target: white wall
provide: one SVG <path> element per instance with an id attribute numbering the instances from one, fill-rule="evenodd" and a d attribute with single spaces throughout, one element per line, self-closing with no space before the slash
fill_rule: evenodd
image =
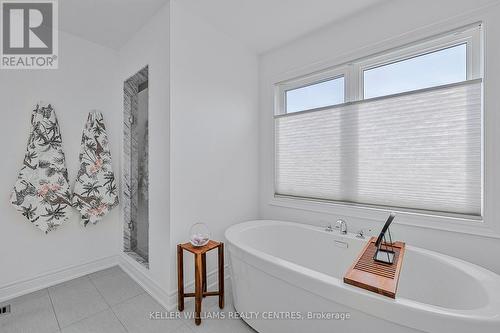
<path id="1" fill-rule="evenodd" d="M 188 241 L 190 226 L 197 222 L 204 222 L 209 226 L 213 239 L 223 240 L 223 233 L 228 226 L 243 220 L 256 218 L 258 210 L 258 95 L 258 66 L 257 57 L 186 9 L 180 2 L 174 0 L 168 4 L 120 50 L 120 81 L 124 80 L 146 65 L 149 65 L 149 210 L 149 271 L 128 260 L 138 270 L 155 284 L 158 300 L 169 307 L 175 303 L 177 286 L 176 245 Z M 185 263 L 185 282 L 188 286 L 193 280 L 192 261 L 186 254 Z M 208 271 L 215 269 L 215 256 L 208 256 Z"/>
<path id="2" fill-rule="evenodd" d="M 170 131 L 169 62 L 170 52 L 169 48 L 170 14 L 170 8 L 168 3 L 158 11 L 156 15 L 119 50 L 119 80 L 114 89 L 119 89 L 120 103 L 120 110 L 122 110 L 123 98 L 123 82 L 128 78 L 147 65 L 149 65 L 149 116 L 149 258 L 150 270 L 146 269 L 131 260 L 129 262 L 155 284 L 161 295 L 156 295 L 161 303 L 166 303 L 166 295 L 169 288 L 169 253 L 170 249 L 169 212 L 170 201 L 169 182 L 170 168 L 169 153 Z M 120 128 L 123 121 L 120 117 Z M 124 259 L 128 259 L 125 254 Z"/>
<path id="3" fill-rule="evenodd" d="M 201 221 L 209 226 L 213 239 L 224 240 L 223 234 L 226 228 L 232 224 L 257 217 L 258 179 L 258 160 L 257 57 L 247 51 L 235 41 L 215 29 L 181 5 L 181 1 L 173 0 L 172 4 L 171 27 L 171 194 L 171 246 L 170 250 L 171 270 L 171 294 L 176 291 L 176 257 L 175 244 L 188 241 L 190 225 Z M 185 255 L 185 283 L 193 280 L 193 259 Z M 208 273 L 215 268 L 215 253 L 208 256 Z"/>
<path id="4" fill-rule="evenodd" d="M 78 166 L 79 145 L 86 114 L 92 108 L 102 109 L 107 121 L 116 176 L 121 180 L 123 113 L 123 82 L 145 66 L 149 65 L 149 270 L 122 254 L 125 267 L 166 306 L 175 303 L 176 283 L 176 244 L 188 241 L 189 227 L 196 222 L 204 222 L 209 226 L 213 239 L 224 240 L 223 233 L 229 225 L 258 217 L 258 58 L 237 42 L 226 36 L 180 5 L 180 0 L 167 4 L 117 52 L 96 45 L 64 33 L 60 34 L 60 69 L 51 71 L 2 71 L 0 78 L 0 95 L 6 115 L 0 135 L 5 144 L 4 163 L 0 184 L 4 189 L 4 199 L 0 204 L 1 224 L 0 243 L 6 254 L 0 257 L 0 298 L 2 286 L 75 265 L 79 265 L 122 253 L 122 207 L 117 208 L 100 224 L 82 229 L 75 218 L 55 232 L 45 235 L 33 227 L 9 205 L 9 196 L 23 159 L 29 128 L 29 119 L 33 105 L 40 99 L 54 103 L 60 121 L 70 178 L 74 179 Z M 185 281 L 188 285 L 193 279 L 191 259 L 186 257 Z M 209 271 L 215 268 L 215 258 L 209 256 Z"/>
<path id="5" fill-rule="evenodd" d="M 79 165 L 78 158 L 82 132 L 88 113 L 91 109 L 101 109 L 104 115 L 111 147 L 115 176 L 119 175 L 120 140 L 121 136 L 120 111 L 116 106 L 112 95 L 117 57 L 114 51 L 62 32 L 60 32 L 59 70 L 2 70 L 0 74 L 0 99 L 2 103 L 2 116 L 0 138 L 3 145 L 2 171 L 0 175 L 0 247 L 2 251 L 0 258 L 0 297 L 4 296 L 3 291 L 8 285 L 22 281 L 34 279 L 48 273 L 88 263 L 117 254 L 120 240 L 119 209 L 116 208 L 97 225 L 81 226 L 76 209 L 74 216 L 57 230 L 46 235 L 34 227 L 10 205 L 10 194 L 23 161 L 28 136 L 31 111 L 39 99 L 54 104 L 61 130 L 71 186 L 73 185 Z"/>
<path id="6" fill-rule="evenodd" d="M 497 98 L 500 87 L 500 65 L 498 61 L 500 54 L 500 6 L 479 9 L 480 7 L 497 1 L 440 0 L 406 1 L 391 1 L 324 28 L 289 44 L 267 53 L 260 57 L 260 193 L 260 214 L 262 218 L 290 220 L 317 225 L 334 222 L 338 216 L 347 219 L 349 229 L 354 232 L 363 227 L 370 227 L 376 232 L 381 226 L 382 220 L 376 216 L 354 217 L 336 212 L 334 208 L 328 213 L 271 205 L 273 188 L 273 83 L 305 73 L 327 68 L 345 61 L 368 55 L 396 46 L 404 41 L 415 40 L 483 20 L 485 29 L 485 152 L 486 178 L 485 187 L 485 221 L 499 231 L 500 223 L 498 205 L 500 198 L 500 153 L 497 146 L 500 123 Z M 500 262 L 496 256 L 487 254 L 500 253 L 500 240 L 496 238 L 486 237 L 448 231 L 397 224 L 393 228 L 396 237 L 410 244 L 434 250 L 468 260 L 500 273 Z"/>

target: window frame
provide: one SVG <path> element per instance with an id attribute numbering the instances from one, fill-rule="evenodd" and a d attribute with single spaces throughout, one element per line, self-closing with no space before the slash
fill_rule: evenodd
<path id="1" fill-rule="evenodd" d="M 473 80 L 481 77 L 480 54 L 480 25 L 475 28 L 469 29 L 452 33 L 447 35 L 406 47 L 402 49 L 372 57 L 357 62 L 353 65 L 358 76 L 359 84 L 356 94 L 359 100 L 364 100 L 364 72 L 368 70 L 399 62 L 410 59 L 415 58 L 464 44 L 466 45 L 466 80 Z"/>
<path id="2" fill-rule="evenodd" d="M 344 81 L 344 97 L 344 102 L 335 104 L 330 104 L 320 107 L 308 109 L 304 109 L 307 110 L 318 109 L 336 106 L 336 105 L 345 104 L 346 93 L 345 90 L 345 75 L 341 74 L 336 76 L 326 78 L 320 81 L 315 81 L 311 83 L 302 85 L 301 86 L 285 89 L 283 93 L 284 94 L 283 99 L 284 97 L 284 109 L 285 113 L 290 113 L 301 112 L 305 110 L 301 110 L 290 112 L 288 112 L 288 100 L 287 93 L 291 91 L 298 90 L 304 88 L 310 87 L 327 82 L 334 81 L 339 79 L 343 79 Z"/>
<path id="3" fill-rule="evenodd" d="M 341 65 L 322 70 L 296 78 L 275 83 L 275 115 L 281 115 L 286 114 L 286 92 L 295 89 L 312 85 L 344 76 L 344 104 L 364 100 L 364 71 L 424 55 L 459 45 L 466 44 L 466 80 L 472 80 L 482 77 L 482 45 L 481 41 L 482 25 L 479 23 L 426 39 L 404 45 L 395 49 L 381 52 L 351 61 Z M 326 108 L 331 106 L 309 109 L 296 112 L 301 112 Z M 386 97 L 391 95 L 385 95 L 374 98 Z"/>
<path id="4" fill-rule="evenodd" d="M 363 73 L 360 69 L 402 60 L 459 44 L 467 43 L 467 80 L 482 78 L 484 95 L 484 23 L 479 20 L 464 26 L 450 25 L 450 30 L 443 32 L 434 30 L 418 37 L 402 36 L 386 41 L 390 48 L 384 49 L 381 44 L 374 47 L 375 52 L 369 53 L 368 48 L 359 50 L 364 55 L 358 58 L 354 56 L 344 55 L 337 57 L 337 61 L 324 61 L 297 69 L 287 73 L 278 74 L 269 82 L 272 86 L 274 107 L 273 112 L 275 116 L 286 114 L 283 96 L 284 88 L 297 87 L 304 82 L 310 84 L 314 83 L 315 78 L 328 78 L 329 73 L 340 73 L 344 74 L 345 94 L 345 103 L 354 102 L 364 100 L 362 93 L 364 89 L 362 81 Z M 480 219 L 471 218 L 449 214 L 437 214 L 433 212 L 417 211 L 406 209 L 396 209 L 401 219 L 399 223 L 412 226 L 500 238 L 500 229 L 495 228 L 485 221 L 485 150 L 484 115 L 485 101 L 483 96 L 482 109 L 482 162 L 481 171 L 482 203 Z M 276 160 L 275 149 L 273 144 L 271 164 L 272 174 L 269 185 L 268 202 L 270 206 L 282 207 L 318 213 L 335 214 L 339 216 L 347 216 L 369 220 L 380 220 L 386 218 L 388 207 L 375 207 L 362 204 L 347 204 L 342 202 L 283 196 L 276 194 L 275 181 Z M 491 207 L 488 207 L 488 219 L 491 218 Z M 277 138 L 273 129 L 273 142 Z"/>
<path id="5" fill-rule="evenodd" d="M 344 79 L 344 103 L 334 104 L 335 105 L 340 105 L 348 102 L 347 95 L 347 86 L 346 82 L 347 80 L 346 76 L 348 73 L 349 68 L 346 66 L 341 66 L 341 67 L 330 69 L 295 79 L 284 82 L 280 84 L 276 85 L 276 91 L 275 95 L 276 99 L 276 109 L 279 115 L 286 114 L 286 92 L 288 91 L 305 87 L 331 80 L 337 79 L 343 77 Z M 318 109 L 331 107 L 331 105 L 316 109 Z M 304 111 L 297 111 L 292 113 L 303 112 Z M 313 110 L 312 108 L 307 110 Z"/>

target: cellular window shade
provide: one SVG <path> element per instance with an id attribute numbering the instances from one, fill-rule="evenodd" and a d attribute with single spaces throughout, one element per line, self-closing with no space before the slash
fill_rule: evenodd
<path id="1" fill-rule="evenodd" d="M 275 116 L 276 153 L 275 158 L 275 193 L 279 195 L 338 201 L 361 204 L 472 215 L 480 215 L 482 198 L 481 113 L 481 80 L 473 80 L 460 83 L 316 110 Z"/>

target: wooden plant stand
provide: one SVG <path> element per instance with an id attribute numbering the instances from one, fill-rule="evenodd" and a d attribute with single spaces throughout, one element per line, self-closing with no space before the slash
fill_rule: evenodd
<path id="1" fill-rule="evenodd" d="M 177 244 L 177 251 L 178 285 L 178 311 L 184 311 L 184 297 L 195 297 L 195 321 L 196 325 L 200 325 L 201 321 L 201 310 L 202 298 L 209 296 L 219 296 L 219 306 L 222 310 L 224 307 L 224 243 L 210 240 L 205 246 L 199 247 L 194 247 L 191 243 Z M 216 248 L 218 249 L 218 282 L 219 290 L 208 292 L 207 287 L 206 257 L 206 253 Z M 195 268 L 195 293 L 184 293 L 183 262 L 183 251 L 185 250 L 194 254 Z"/>
<path id="2" fill-rule="evenodd" d="M 375 242 L 377 237 L 372 237 L 361 252 L 356 260 L 349 269 L 344 277 L 344 282 L 348 284 L 374 292 L 391 298 L 395 298 L 397 292 L 397 288 L 405 250 L 405 243 L 401 242 L 396 242 L 392 244 L 395 254 L 394 264 L 388 264 L 375 261 L 373 257 L 376 250 Z"/>

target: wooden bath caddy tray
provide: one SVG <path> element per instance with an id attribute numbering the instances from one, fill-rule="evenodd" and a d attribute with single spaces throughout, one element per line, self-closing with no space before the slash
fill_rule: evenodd
<path id="1" fill-rule="evenodd" d="M 401 242 L 397 242 L 393 243 L 393 247 L 395 254 L 394 262 L 392 265 L 375 261 L 373 258 L 376 248 L 375 243 L 377 238 L 373 236 L 363 249 L 357 259 L 349 269 L 344 277 L 344 282 L 388 297 L 395 298 L 396 293 L 405 250 L 405 243 Z"/>

